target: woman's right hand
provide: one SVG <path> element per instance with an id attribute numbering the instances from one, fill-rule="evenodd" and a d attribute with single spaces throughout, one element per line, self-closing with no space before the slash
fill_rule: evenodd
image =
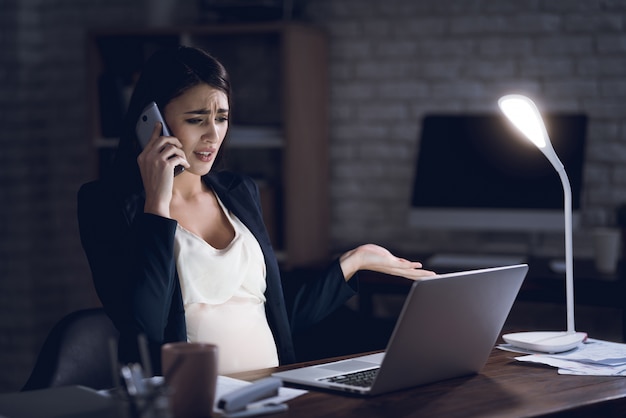
<path id="1" fill-rule="evenodd" d="M 435 272 L 423 269 L 421 262 L 411 261 L 395 256 L 387 249 L 378 245 L 372 244 L 365 244 L 358 247 L 343 254 L 340 258 L 340 264 L 347 282 L 358 270 L 369 270 L 414 280 L 435 275 Z"/>
<path id="2" fill-rule="evenodd" d="M 166 217 L 170 217 L 169 207 L 172 196 L 172 192 L 174 175 L 174 169 L 177 165 L 181 165 L 188 169 L 189 165 L 186 159 L 183 151 L 181 142 L 175 137 L 171 136 L 161 136 L 162 127 L 160 123 L 156 123 L 150 139 L 146 146 L 139 155 L 137 159 L 146 195 L 146 199 L 144 210 L 147 213 L 151 213 Z"/>

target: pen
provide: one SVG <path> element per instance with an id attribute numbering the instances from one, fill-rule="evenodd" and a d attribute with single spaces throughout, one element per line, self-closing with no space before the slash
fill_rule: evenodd
<path id="1" fill-rule="evenodd" d="M 121 371 L 122 376 L 124 379 L 125 384 L 127 393 L 132 396 L 136 395 L 138 393 L 134 378 L 133 378 L 131 370 L 128 366 L 124 365 L 126 366 L 122 366 Z"/>
<path id="2" fill-rule="evenodd" d="M 142 395 L 146 394 L 146 387 L 143 379 L 144 379 L 142 368 L 139 364 L 131 364 L 131 376 L 134 381 L 135 386 L 137 391 L 137 394 Z"/>
<path id="3" fill-rule="evenodd" d="M 139 334 L 137 338 L 138 338 L 138 345 L 140 353 L 140 357 L 143 368 L 145 376 L 149 378 L 153 376 L 147 340 L 146 336 L 143 334 Z"/>
<path id="4" fill-rule="evenodd" d="M 120 386 L 120 380 L 119 371 L 120 373 L 119 364 L 117 358 L 117 342 L 111 337 L 108 341 L 108 347 L 110 364 L 112 376 L 113 386 L 114 389 L 118 389 Z"/>

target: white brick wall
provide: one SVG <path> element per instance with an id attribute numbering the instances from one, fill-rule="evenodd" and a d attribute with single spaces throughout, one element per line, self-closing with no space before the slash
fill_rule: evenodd
<path id="1" fill-rule="evenodd" d="M 607 223 L 613 218 L 613 207 L 626 201 L 626 157 L 625 106 L 626 60 L 623 56 L 626 46 L 626 1 L 571 0 L 526 2 L 514 0 L 490 0 L 472 2 L 457 0 L 422 1 L 408 0 L 320 0 L 309 3 L 309 13 L 330 33 L 331 59 L 332 238 L 335 249 L 345 248 L 362 241 L 380 242 L 406 252 L 444 248 L 468 248 L 481 243 L 485 236 L 492 241 L 497 234 L 442 233 L 412 230 L 408 225 L 408 205 L 421 117 L 429 111 L 497 111 L 497 98 L 508 91 L 523 90 L 536 97 L 546 110 L 585 111 L 590 117 L 584 199 L 584 226 Z M 590 254 L 582 231 L 575 242 L 579 253 Z M 562 245 L 558 237 L 545 237 L 544 242 L 554 242 L 556 247 L 549 250 L 558 253 Z"/>
<path id="2" fill-rule="evenodd" d="M 94 1 L 29 0 L 17 1 L 3 1 L 0 6 L 0 49 L 0 122 L 0 220 L 0 371 L 0 391 L 18 390 L 24 382 L 44 339 L 53 324 L 67 312 L 97 304 L 85 258 L 78 239 L 75 198 L 79 185 L 93 177 L 93 150 L 86 136 L 85 35 L 87 27 L 103 25 L 130 24 L 137 21 L 139 2 L 130 3 L 124 0 Z"/>

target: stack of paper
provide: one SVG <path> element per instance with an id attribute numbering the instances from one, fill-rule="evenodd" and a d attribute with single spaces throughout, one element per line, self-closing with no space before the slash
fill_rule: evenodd
<path id="1" fill-rule="evenodd" d="M 575 349 L 564 353 L 554 354 L 546 354 L 520 350 L 508 344 L 499 345 L 498 348 L 509 351 L 528 354 L 514 358 L 519 361 L 543 364 L 558 368 L 558 374 L 581 375 L 610 376 L 626 376 L 626 344 L 612 342 L 588 338 L 585 342 Z"/>

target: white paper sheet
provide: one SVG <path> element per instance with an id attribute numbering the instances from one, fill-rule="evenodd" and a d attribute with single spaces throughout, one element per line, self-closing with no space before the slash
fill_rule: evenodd
<path id="1" fill-rule="evenodd" d="M 509 351 L 527 354 L 527 355 L 514 358 L 519 361 L 543 364 L 558 368 L 558 374 L 577 375 L 616 376 L 626 376 L 626 344 L 600 340 L 589 338 L 577 348 L 564 353 L 556 354 L 548 354 L 532 352 L 527 350 L 519 350 L 507 344 L 500 345 L 498 348 Z"/>

